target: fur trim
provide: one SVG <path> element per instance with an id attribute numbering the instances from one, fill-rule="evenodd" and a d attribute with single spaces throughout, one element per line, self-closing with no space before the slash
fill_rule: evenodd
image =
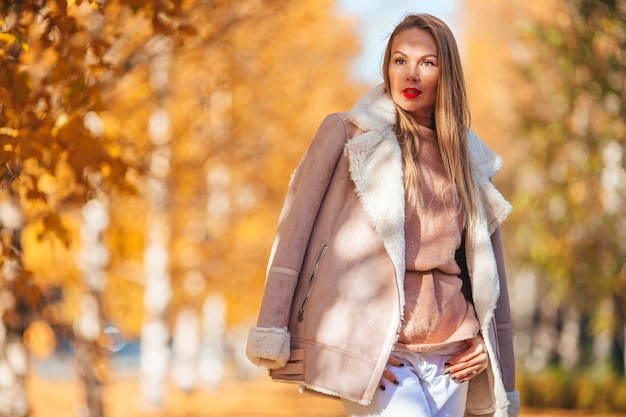
<path id="1" fill-rule="evenodd" d="M 246 351 L 246 355 L 253 364 L 271 369 L 278 369 L 282 368 L 286 365 L 290 355 L 290 334 L 287 328 L 263 328 L 254 326 L 250 329 L 247 341 Z"/>
<path id="2" fill-rule="evenodd" d="M 466 249 L 469 273 L 471 278 L 472 292 L 476 313 L 484 333 L 487 330 L 493 317 L 494 313 L 500 293 L 500 284 L 497 271 L 497 264 L 486 222 L 481 221 L 476 230 L 474 236 L 475 242 L 473 248 Z"/>
<path id="3" fill-rule="evenodd" d="M 494 152 L 479 138 L 477 134 L 470 130 L 467 138 L 470 157 L 476 181 L 481 193 L 484 204 L 485 217 L 490 236 L 495 230 L 508 216 L 512 211 L 512 207 L 494 186 L 490 179 L 502 168 L 502 158 Z"/>
<path id="4" fill-rule="evenodd" d="M 325 395 L 335 397 L 351 401 L 364 406 L 368 406 L 372 403 L 371 399 L 363 399 L 361 398 L 343 395 L 331 390 L 308 384 L 304 382 L 300 382 L 298 388 L 298 392 L 301 394 L 310 393 L 308 394 Z"/>
<path id="5" fill-rule="evenodd" d="M 384 84 L 380 84 L 370 90 L 358 101 L 350 112 L 350 121 L 363 131 L 368 131 L 372 130 L 381 132 L 395 125 L 396 119 L 396 109 L 391 99 L 385 90 Z"/>
<path id="6" fill-rule="evenodd" d="M 345 151 L 349 159 L 351 177 L 364 208 L 372 222 L 394 265 L 399 293 L 400 315 L 403 313 L 404 299 L 405 249 L 404 234 L 405 197 L 401 151 L 393 130 L 397 116 L 395 107 L 382 83 L 367 92 L 355 105 L 349 115 L 349 120 L 365 133 L 355 137 L 346 144 Z"/>
<path id="7" fill-rule="evenodd" d="M 468 148 L 472 165 L 479 175 L 488 178 L 492 177 L 501 170 L 503 162 L 501 157 L 491 150 L 480 138 L 476 133 L 470 130 L 467 136 Z"/>
<path id="8" fill-rule="evenodd" d="M 389 128 L 382 132 L 368 131 L 350 140 L 346 145 L 345 150 L 349 160 L 349 168 L 352 179 L 355 185 L 355 189 L 368 216 L 372 222 L 379 237 L 392 260 L 395 270 L 401 306 L 405 305 L 404 300 L 405 248 L 404 232 L 405 200 L 401 151 L 394 134 Z"/>
<path id="9" fill-rule="evenodd" d="M 507 409 L 509 402 L 507 395 L 502 382 L 498 382 L 494 384 L 493 391 L 496 407 L 494 411 L 493 417 L 508 417 Z M 494 378 L 497 381 L 502 381 L 502 376 L 499 364 L 494 360 L 490 360 L 491 371 L 493 372 Z M 494 348 L 488 337 L 483 339 L 490 358 L 498 358 Z M 488 334 L 487 326 L 493 321 L 490 319 L 486 326 L 483 326 L 482 330 L 483 334 Z"/>
<path id="10" fill-rule="evenodd" d="M 479 183 L 479 185 L 482 197 L 485 203 L 484 206 L 487 223 L 488 231 L 491 236 L 497 227 L 504 222 L 513 209 L 511 205 L 495 187 L 491 181 L 484 183 Z"/>

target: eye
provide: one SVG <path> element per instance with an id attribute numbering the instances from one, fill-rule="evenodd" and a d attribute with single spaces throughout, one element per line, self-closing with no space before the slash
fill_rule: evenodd
<path id="1" fill-rule="evenodd" d="M 406 61 L 402 58 L 397 58 L 396 60 L 395 58 L 395 63 L 399 65 L 401 65 L 405 63 Z"/>
<path id="2" fill-rule="evenodd" d="M 433 61 L 427 60 L 426 60 L 422 62 L 422 65 L 429 67 L 436 67 L 436 65 Z"/>

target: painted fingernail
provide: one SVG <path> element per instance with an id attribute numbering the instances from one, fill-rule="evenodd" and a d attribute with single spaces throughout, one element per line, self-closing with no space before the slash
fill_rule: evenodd
<path id="1" fill-rule="evenodd" d="M 463 380 L 459 382 L 461 384 L 465 382 L 465 380 Z"/>
<path id="2" fill-rule="evenodd" d="M 406 366 L 405 365 L 404 363 L 401 363 L 397 366 L 402 367 Z"/>
<path id="3" fill-rule="evenodd" d="M 386 387 L 383 385 L 382 384 L 379 388 L 383 391 L 385 391 Z"/>
<path id="4" fill-rule="evenodd" d="M 395 385 L 399 385 L 400 384 L 398 380 L 394 380 L 393 382 Z"/>
<path id="5" fill-rule="evenodd" d="M 444 375 L 449 375 L 451 372 L 448 370 L 444 372 Z"/>
<path id="6" fill-rule="evenodd" d="M 450 362 L 445 362 L 444 366 L 450 366 L 451 365 Z"/>
<path id="7" fill-rule="evenodd" d="M 456 376 L 452 376 L 451 379 L 451 380 L 455 380 L 458 378 Z"/>

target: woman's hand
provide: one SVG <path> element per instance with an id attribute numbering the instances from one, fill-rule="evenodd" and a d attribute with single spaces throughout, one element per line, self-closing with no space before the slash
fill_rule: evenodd
<path id="1" fill-rule="evenodd" d="M 396 385 L 399 385 L 399 381 L 398 379 L 389 368 L 390 367 L 385 367 L 382 378 L 379 384 L 379 388 L 383 391 L 386 389 L 383 380 L 387 380 L 391 382 Z M 387 364 L 396 367 L 403 367 L 404 363 L 398 358 L 390 354 Z"/>
<path id="2" fill-rule="evenodd" d="M 479 374 L 487 368 L 489 363 L 488 355 L 481 336 L 467 340 L 468 345 L 468 349 L 462 353 L 446 362 L 444 370 L 444 374 L 449 376 L 453 380 L 459 383 L 467 381 Z"/>

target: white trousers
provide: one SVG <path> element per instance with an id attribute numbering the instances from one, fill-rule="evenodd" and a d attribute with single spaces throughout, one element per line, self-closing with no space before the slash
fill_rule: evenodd
<path id="1" fill-rule="evenodd" d="M 343 405 L 349 417 L 365 417 L 369 416 L 398 417 L 460 417 L 464 416 L 468 384 L 451 381 L 444 373 L 444 363 L 468 348 L 464 341 L 445 348 L 436 351 L 420 353 L 404 351 L 395 351 L 391 353 L 403 361 L 404 367 L 386 366 L 398 378 L 399 386 L 388 380 L 383 380 L 386 390 L 377 389 L 370 406 L 362 405 L 343 399 Z"/>

